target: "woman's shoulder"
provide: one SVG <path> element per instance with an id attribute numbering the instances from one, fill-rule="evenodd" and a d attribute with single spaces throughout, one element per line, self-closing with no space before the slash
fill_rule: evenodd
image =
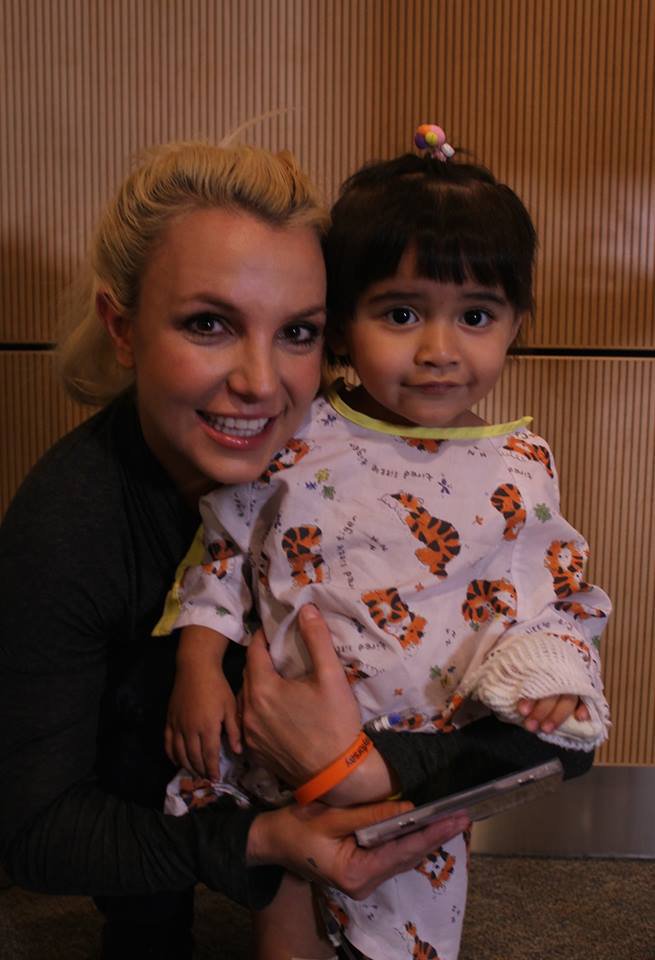
<path id="1" fill-rule="evenodd" d="M 87 419 L 55 443 L 37 462 L 23 481 L 9 507 L 2 525 L 3 539 L 14 531 L 23 536 L 36 531 L 44 544 L 53 536 L 60 545 L 62 539 L 76 538 L 96 525 L 96 520 L 106 516 L 114 526 L 118 520 L 117 506 L 121 500 L 127 465 L 129 474 L 130 448 L 138 461 L 139 443 L 129 439 L 130 435 L 134 438 L 138 424 L 134 404 L 121 397 Z"/>

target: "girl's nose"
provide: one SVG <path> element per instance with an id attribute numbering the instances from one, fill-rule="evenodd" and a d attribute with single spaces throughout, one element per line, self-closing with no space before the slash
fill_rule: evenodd
<path id="1" fill-rule="evenodd" d="M 449 366 L 458 362 L 457 334 L 449 322 L 437 320 L 425 325 L 422 337 L 417 349 L 415 357 L 415 362 L 420 365 L 428 365 L 440 367 Z"/>
<path id="2" fill-rule="evenodd" d="M 270 343 L 255 343 L 244 340 L 239 346 L 234 365 L 228 377 L 228 385 L 230 390 L 244 400 L 250 402 L 256 402 L 270 399 L 276 395 L 279 387 L 279 376 L 275 361 L 274 349 Z"/>

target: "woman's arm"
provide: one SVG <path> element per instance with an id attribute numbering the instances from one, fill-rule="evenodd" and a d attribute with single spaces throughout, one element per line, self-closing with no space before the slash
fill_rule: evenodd
<path id="1" fill-rule="evenodd" d="M 361 725 L 359 710 L 334 649 L 325 623 L 315 607 L 307 606 L 300 611 L 300 629 L 314 665 L 314 673 L 296 680 L 285 680 L 276 673 L 261 636 L 252 639 L 244 684 L 244 730 L 248 745 L 294 787 L 306 781 L 329 764 L 353 742 Z M 324 797 L 327 802 L 342 805 L 379 799 L 399 791 L 416 802 L 447 793 L 559 756 L 567 777 L 577 776 L 590 768 L 593 754 L 563 749 L 542 741 L 521 728 L 487 717 L 450 734 L 378 733 L 371 735 L 376 747 L 346 780 Z"/>

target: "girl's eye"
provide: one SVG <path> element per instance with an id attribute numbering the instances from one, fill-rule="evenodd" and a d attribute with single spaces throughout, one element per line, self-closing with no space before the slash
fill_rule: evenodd
<path id="1" fill-rule="evenodd" d="M 284 340 L 294 346 L 309 347 L 314 345 L 321 339 L 322 333 L 322 329 L 314 324 L 308 323 L 297 323 L 285 327 L 282 334 Z"/>
<path id="2" fill-rule="evenodd" d="M 225 321 L 220 315 L 209 312 L 203 312 L 192 315 L 184 321 L 184 326 L 186 330 L 193 334 L 201 336 L 210 336 L 225 332 L 226 326 Z"/>
<path id="3" fill-rule="evenodd" d="M 468 327 L 478 329 L 487 327 L 492 322 L 493 318 L 491 314 L 486 310 L 479 308 L 464 311 L 462 318 L 463 323 Z"/>
<path id="4" fill-rule="evenodd" d="M 387 313 L 386 316 L 394 325 L 405 326 L 418 322 L 418 317 L 414 310 L 408 307 L 395 307 Z"/>

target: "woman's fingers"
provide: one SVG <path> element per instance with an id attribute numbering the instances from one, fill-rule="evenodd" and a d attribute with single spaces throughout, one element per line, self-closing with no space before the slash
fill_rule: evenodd
<path id="1" fill-rule="evenodd" d="M 315 604 L 306 604 L 299 610 L 298 621 L 302 638 L 309 653 L 315 672 L 319 677 L 327 671 L 337 670 L 339 675 L 345 678 L 342 665 L 334 648 L 331 635 L 324 619 Z"/>
<path id="2" fill-rule="evenodd" d="M 360 899 L 366 896 L 387 878 L 417 866 L 430 851 L 467 828 L 469 821 L 461 816 L 439 822 L 405 837 L 388 842 L 372 849 L 364 849 L 357 846 L 353 834 L 356 829 L 407 811 L 413 806 L 408 803 L 385 802 L 366 806 L 341 809 L 315 804 L 307 808 L 287 807 L 272 814 L 263 814 L 254 821 L 248 837 L 248 857 L 250 863 L 279 863 L 296 873 L 313 880 L 320 880 L 336 886 L 353 898 Z"/>

